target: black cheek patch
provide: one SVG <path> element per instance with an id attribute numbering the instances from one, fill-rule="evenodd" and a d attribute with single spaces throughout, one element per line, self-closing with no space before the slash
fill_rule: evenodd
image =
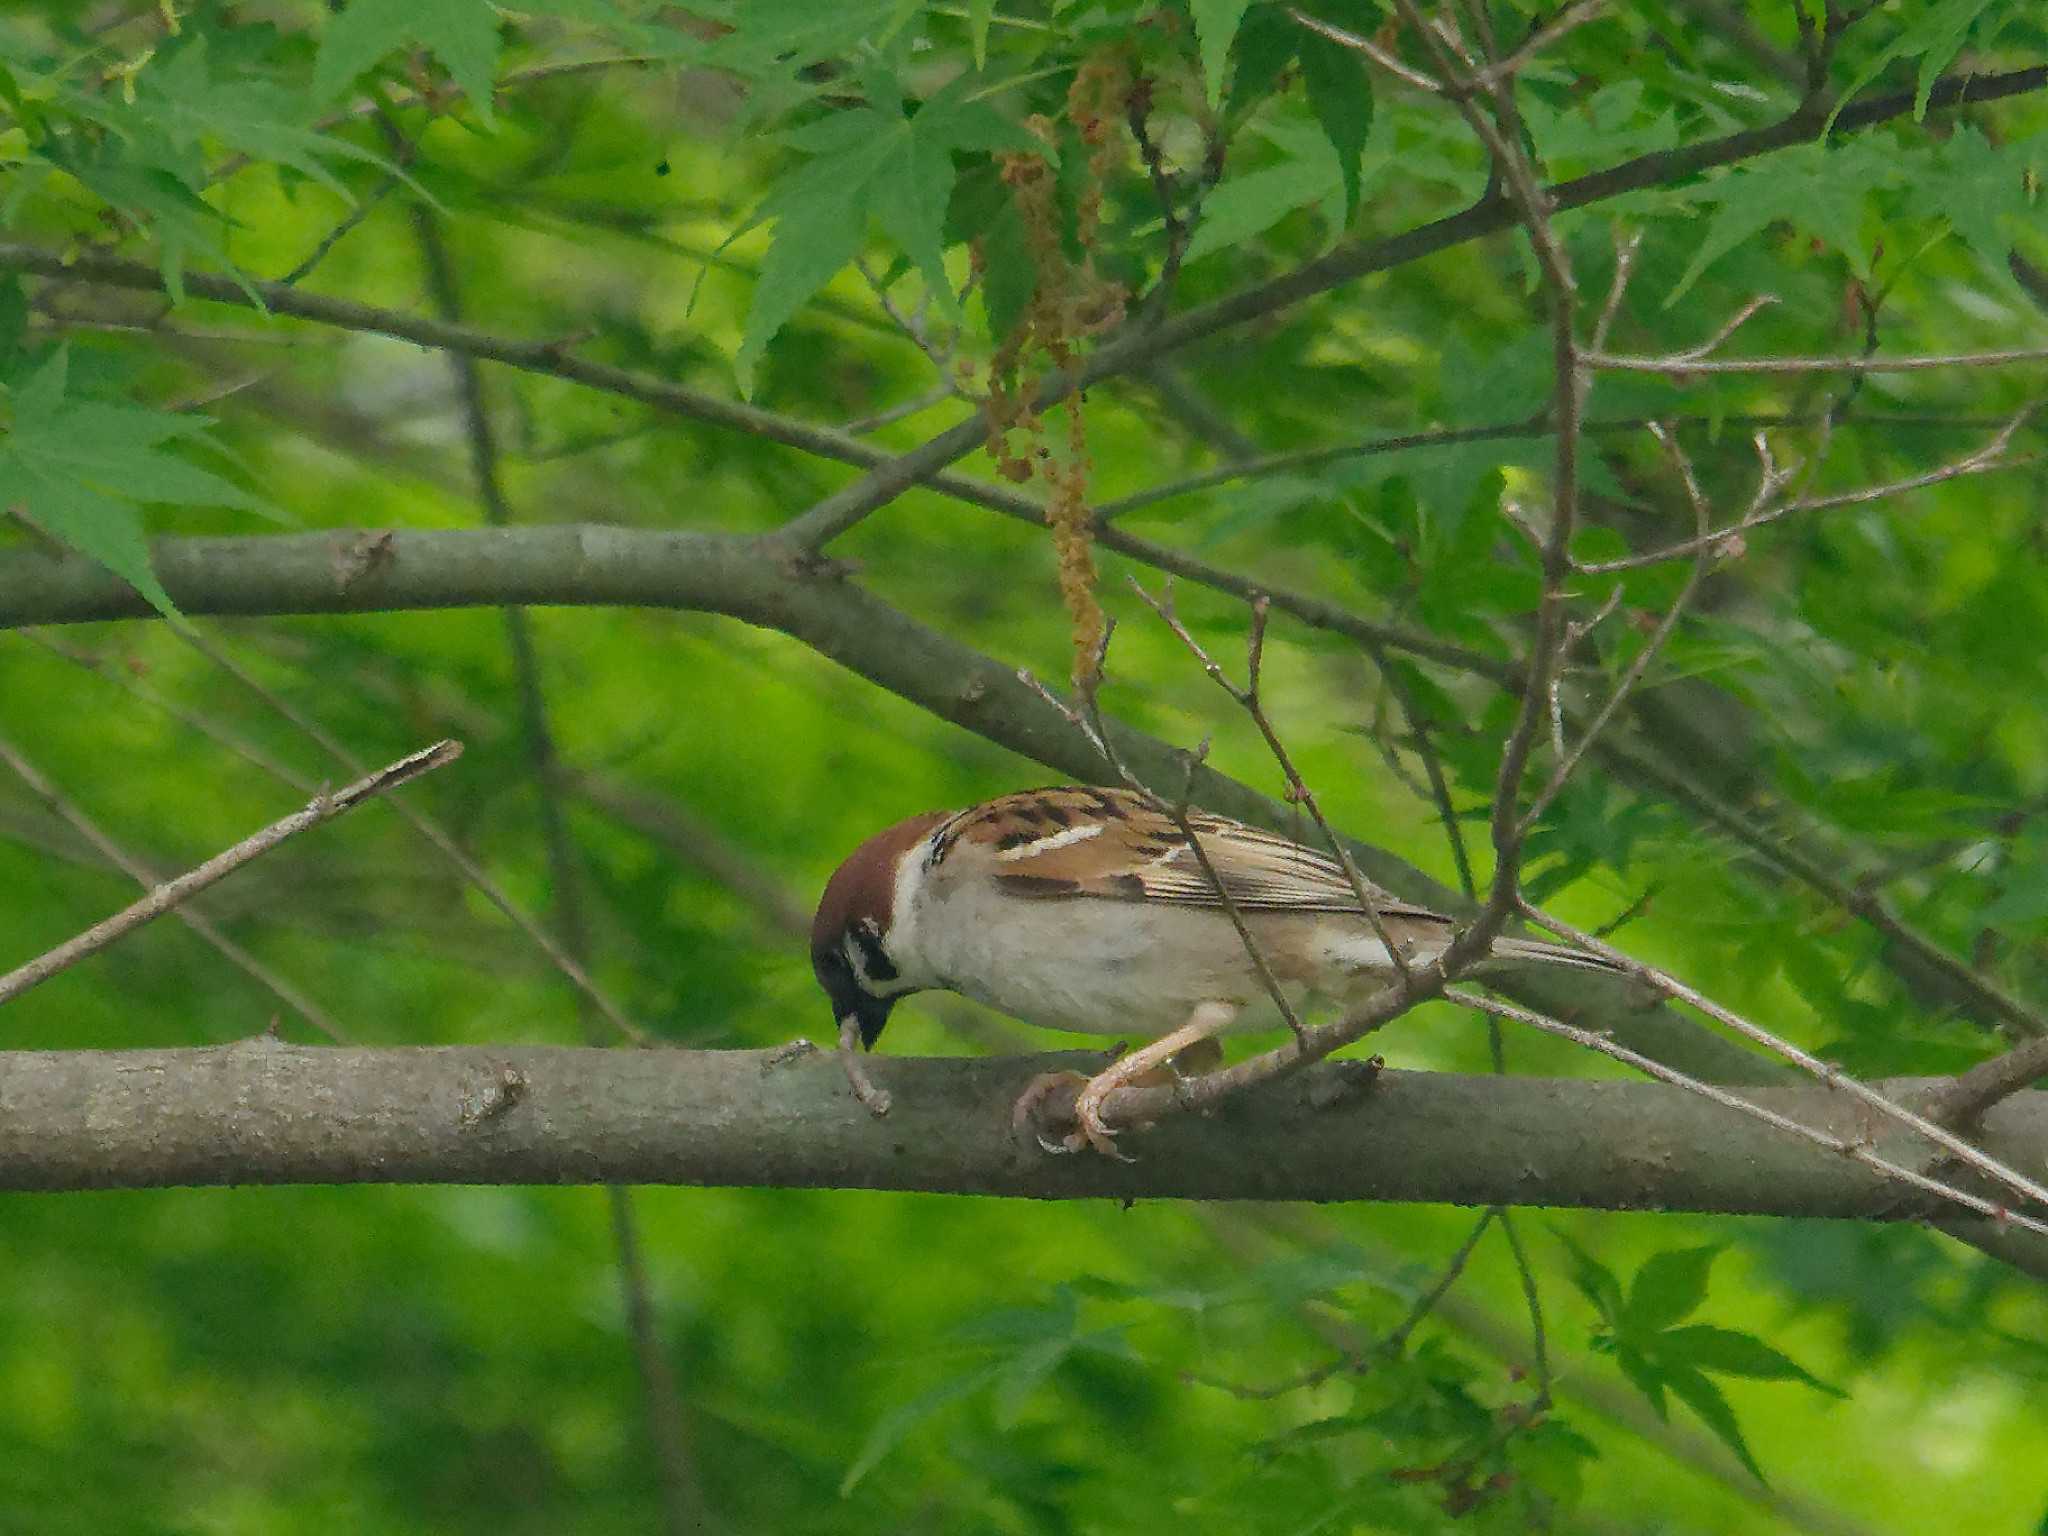
<path id="1" fill-rule="evenodd" d="M 884 982 L 898 980 L 900 973 L 889 959 L 876 936 L 864 927 L 857 927 L 851 930 L 851 936 L 860 950 L 865 972 L 870 980 Z"/>

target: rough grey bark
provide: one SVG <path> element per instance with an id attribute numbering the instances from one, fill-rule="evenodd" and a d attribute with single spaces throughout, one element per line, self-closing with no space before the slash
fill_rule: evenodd
<path id="1" fill-rule="evenodd" d="M 852 1101 L 837 1058 L 821 1051 L 776 1063 L 777 1052 L 508 1047 L 331 1048 L 255 1040 L 222 1047 L 124 1051 L 0 1053 L 0 1188 L 19 1190 L 338 1182 L 603 1183 L 862 1188 L 1019 1196 L 1497 1203 L 1893 1219 L 1921 1214 L 1921 1200 L 1855 1164 L 1675 1089 L 1656 1084 L 1394 1072 L 1363 1082 L 1358 1064 L 1328 1064 L 1234 1102 L 1213 1118 L 1179 1116 L 1124 1136 L 1134 1164 L 1088 1155 L 1052 1156 L 1011 1130 L 1010 1105 L 1036 1072 L 1100 1063 L 1099 1054 L 993 1059 L 871 1058 L 872 1070 L 897 1107 L 879 1122 Z M 2048 1092 L 2027 1092 L 2000 1103 L 1986 1119 L 1987 1149 L 2036 1170 L 2048 1145 Z M 1844 1134 L 1873 1133 L 1893 1157 L 1915 1153 L 1824 1087 L 1756 1089 L 1772 1108 Z M 1898 1082 L 1895 1092 L 1924 1092 L 1931 1084 Z"/>

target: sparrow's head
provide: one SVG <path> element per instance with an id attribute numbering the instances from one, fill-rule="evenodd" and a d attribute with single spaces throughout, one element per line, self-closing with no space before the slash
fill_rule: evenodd
<path id="1" fill-rule="evenodd" d="M 863 1045 L 871 1047 L 884 1026 L 895 1001 L 921 984 L 904 978 L 903 968 L 890 952 L 890 929 L 905 856 L 950 814 L 937 811 L 907 820 L 870 838 L 843 862 L 827 884 L 813 921 L 811 953 L 815 976 L 829 999 L 837 1024 L 855 1018 Z"/>

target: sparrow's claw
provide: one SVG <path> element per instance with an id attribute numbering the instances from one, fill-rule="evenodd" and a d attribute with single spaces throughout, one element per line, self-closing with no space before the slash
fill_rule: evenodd
<path id="1" fill-rule="evenodd" d="M 1029 1130 L 1042 1149 L 1050 1153 L 1066 1153 L 1078 1150 L 1082 1143 L 1077 1135 L 1052 1142 L 1037 1128 L 1038 1112 L 1050 1096 L 1060 1089 L 1072 1085 L 1086 1086 L 1089 1080 L 1084 1074 L 1072 1071 L 1041 1073 L 1028 1084 L 1013 1106 L 1012 1117 L 1013 1130 L 1020 1134 Z"/>
<path id="2" fill-rule="evenodd" d="M 1084 1142 L 1100 1154 L 1125 1162 L 1135 1162 L 1134 1158 L 1122 1152 L 1115 1142 L 1116 1132 L 1103 1120 L 1102 1107 L 1109 1094 L 1124 1084 L 1119 1081 L 1103 1081 L 1113 1075 L 1105 1072 L 1089 1082 L 1076 1099 L 1075 1116 L 1078 1128 L 1077 1137 L 1069 1140 Z"/>

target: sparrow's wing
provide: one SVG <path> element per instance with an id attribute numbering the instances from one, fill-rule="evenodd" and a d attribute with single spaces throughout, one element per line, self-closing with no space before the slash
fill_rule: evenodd
<path id="1" fill-rule="evenodd" d="M 1024 792 L 980 806 L 941 831 L 940 839 L 970 843 L 991 860 L 993 879 L 1009 894 L 1040 898 L 1091 897 L 1219 908 L 1218 882 L 1240 909 L 1260 911 L 1359 912 L 1362 907 L 1342 867 L 1331 856 L 1266 831 L 1205 813 L 1191 813 L 1188 820 L 1216 877 L 1213 881 L 1174 820 L 1127 792 L 1083 787 Z M 1412 905 L 1366 882 L 1366 892 L 1381 915 L 1444 922 L 1442 915 Z"/>

